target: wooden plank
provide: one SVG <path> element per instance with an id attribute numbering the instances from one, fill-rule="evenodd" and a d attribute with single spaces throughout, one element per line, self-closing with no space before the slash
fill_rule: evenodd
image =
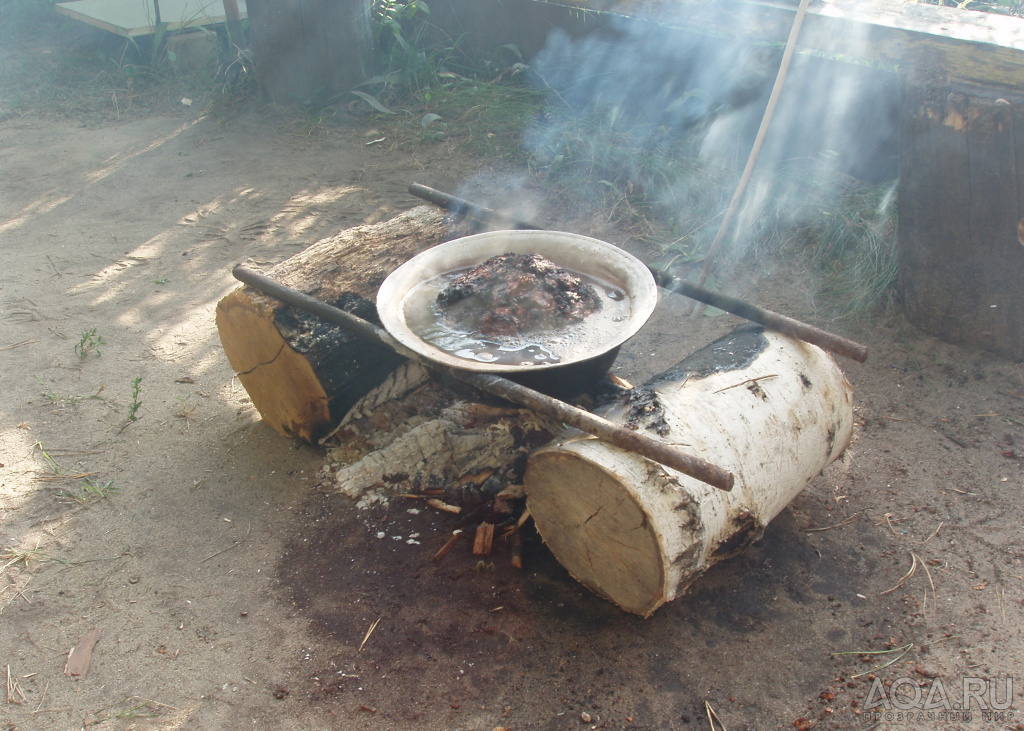
<path id="1" fill-rule="evenodd" d="M 827 0 L 810 7 L 797 45 L 800 50 L 831 53 L 854 60 L 907 70 L 914 69 L 946 75 L 954 79 L 984 83 L 1011 85 L 1024 84 L 1024 19 L 897 0 Z M 592 0 L 582 5 L 559 0 L 526 0 L 529 4 L 562 6 L 576 15 L 592 11 L 655 21 L 661 24 L 755 43 L 784 44 L 795 16 L 795 7 L 746 0 L 728 3 L 699 0 L 680 0 L 625 4 L 617 0 Z"/>
<path id="2" fill-rule="evenodd" d="M 58 3 L 54 6 L 57 12 L 85 23 L 122 36 L 133 37 L 155 33 L 156 15 L 153 0 L 75 0 L 71 2 Z M 168 30 L 177 30 L 224 23 L 226 19 L 222 0 L 159 0 L 161 22 L 166 24 Z M 244 0 L 238 0 L 239 11 L 242 18 L 248 17 Z"/>

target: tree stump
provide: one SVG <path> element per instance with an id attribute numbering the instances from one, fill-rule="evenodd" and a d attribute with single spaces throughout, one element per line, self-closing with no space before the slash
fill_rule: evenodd
<path id="1" fill-rule="evenodd" d="M 217 305 L 216 322 L 225 353 L 264 421 L 278 432 L 314 443 L 336 425 L 352 405 L 384 380 L 387 375 L 404 360 L 391 351 L 370 343 L 245 286 L 226 295 Z M 267 274 L 280 282 L 380 325 L 373 300 L 382 281 L 400 264 L 426 248 L 467 233 L 469 228 L 449 227 L 442 211 L 430 206 L 419 206 L 383 223 L 349 229 L 324 240 L 272 268 Z"/>
<path id="2" fill-rule="evenodd" d="M 1024 359 L 1024 240 L 1017 231 L 1024 209 L 1024 95 L 995 87 L 979 88 L 960 83 L 909 76 L 902 79 L 903 108 L 899 195 L 899 243 L 900 287 L 907 318 L 924 331 L 947 341 L 974 345 L 1017 360 Z"/>
<path id="3" fill-rule="evenodd" d="M 370 25 L 371 7 L 369 0 L 248 0 L 247 5 L 251 43 L 257 62 L 261 87 L 270 98 L 279 104 L 322 102 L 348 91 L 373 75 L 374 62 L 372 29 Z"/>
<path id="4" fill-rule="evenodd" d="M 572 429 L 530 456 L 524 480 L 528 506 L 540 534 L 561 564 L 584 585 L 627 611 L 647 616 L 680 594 L 712 564 L 735 553 L 761 536 L 764 528 L 821 470 L 844 452 L 852 435 L 852 389 L 833 359 L 817 347 L 755 327 L 744 326 L 694 354 L 611 405 L 602 415 L 620 424 L 646 430 L 696 456 L 733 471 L 737 479 L 732 492 L 725 492 Z"/>

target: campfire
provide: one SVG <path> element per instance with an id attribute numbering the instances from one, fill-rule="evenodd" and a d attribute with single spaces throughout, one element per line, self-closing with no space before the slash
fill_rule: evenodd
<path id="1" fill-rule="evenodd" d="M 452 221 L 433 209 L 419 208 L 382 225 L 345 232 L 276 267 L 268 277 L 237 266 L 234 275 L 249 286 L 226 297 L 218 306 L 218 324 L 226 352 L 267 422 L 284 432 L 321 442 L 329 455 L 324 481 L 363 504 L 400 494 L 425 500 L 432 509 L 459 514 L 454 532 L 435 549 L 439 561 L 470 531 L 475 555 L 489 554 L 497 527 L 512 548 L 521 545 L 518 533 L 530 519 L 554 555 L 580 582 L 625 610 L 646 616 L 678 595 L 714 562 L 733 554 L 760 536 L 764 527 L 815 475 L 844 452 L 852 432 L 852 389 L 824 347 L 863 359 L 863 347 L 782 316 L 673 279 L 607 243 L 572 234 L 537 230 L 506 230 L 450 237 Z M 656 281 L 753 320 L 637 388 L 608 373 L 620 346 L 643 326 L 657 302 Z M 565 331 L 598 320 L 610 310 L 616 326 L 577 337 L 580 348 L 559 350 Z M 342 328 L 316 332 L 316 325 L 295 326 L 294 307 Z M 363 252 L 368 268 L 360 268 L 356 250 L 370 248 L 404 261 L 383 262 Z M 278 354 L 247 370 L 240 368 L 275 346 Z M 440 321 L 455 340 L 431 336 Z M 407 359 L 385 369 L 380 366 L 396 353 Z M 461 201 L 480 220 L 491 213 Z M 423 251 L 402 250 L 401 242 L 418 242 Z M 522 554 L 510 548 L 512 560 L 521 565 Z M 365 304 L 376 293 L 376 313 Z"/>

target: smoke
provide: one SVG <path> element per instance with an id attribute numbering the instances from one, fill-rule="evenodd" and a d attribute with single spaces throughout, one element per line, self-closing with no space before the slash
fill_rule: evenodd
<path id="1" fill-rule="evenodd" d="M 781 60 L 782 49 L 693 33 L 672 25 L 608 16 L 600 29 L 575 39 L 562 29 L 552 30 L 542 50 L 530 62 L 533 81 L 548 93 L 545 111 L 524 133 L 524 146 L 533 166 L 553 189 L 559 179 L 567 189 L 578 179 L 596 180 L 594 209 L 616 205 L 636 210 L 638 205 L 670 222 L 673 230 L 656 233 L 663 238 L 683 237 L 699 226 L 702 244 L 713 236 L 751 147 Z M 799 225 L 801 218 L 819 214 L 842 195 L 843 181 L 882 182 L 896 177 L 896 74 L 799 53 L 795 56 L 756 170 L 734 229 L 733 248 L 747 246 L 767 218 Z M 652 227 L 641 235 L 656 236 Z"/>

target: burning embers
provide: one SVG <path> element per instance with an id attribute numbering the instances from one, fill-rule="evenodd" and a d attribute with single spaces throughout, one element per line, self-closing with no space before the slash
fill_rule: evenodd
<path id="1" fill-rule="evenodd" d="M 437 303 L 448 327 L 469 329 L 487 337 L 518 337 L 542 330 L 560 329 L 569 323 L 578 322 L 602 308 L 597 289 L 577 275 L 556 265 L 538 254 L 520 254 L 506 253 L 489 259 L 477 267 L 459 276 L 437 295 Z"/>

